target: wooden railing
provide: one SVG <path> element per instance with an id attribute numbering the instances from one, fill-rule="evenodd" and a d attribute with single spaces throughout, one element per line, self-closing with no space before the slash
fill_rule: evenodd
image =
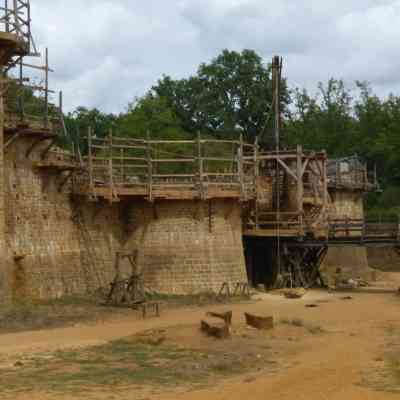
<path id="1" fill-rule="evenodd" d="M 355 157 L 351 157 L 349 162 L 338 160 L 330 160 L 328 164 L 328 187 L 338 189 L 342 188 L 349 189 L 355 189 L 368 191 L 377 190 L 379 186 L 377 178 L 377 174 L 376 167 L 372 170 L 368 168 L 367 164 L 362 163 Z M 342 170 L 341 165 L 348 163 L 348 170 Z"/>
<path id="2" fill-rule="evenodd" d="M 256 188 L 257 196 L 257 204 L 251 212 L 248 219 L 245 223 L 245 229 L 250 232 L 251 230 L 268 232 L 272 236 L 286 233 L 296 236 L 302 236 L 308 233 L 326 228 L 326 215 L 328 202 L 326 163 L 327 159 L 325 151 L 317 152 L 304 151 L 300 145 L 296 150 L 287 150 L 276 152 L 257 152 L 256 157 L 256 176 L 261 176 L 260 181 Z M 262 183 L 263 177 L 268 180 L 267 186 Z M 245 159 L 251 160 L 251 156 Z"/>
<path id="3" fill-rule="evenodd" d="M 370 240 L 378 242 L 381 240 L 387 240 L 400 241 L 400 223 L 398 219 L 391 219 L 386 221 L 382 221 L 363 219 L 342 218 L 340 219 L 329 219 L 329 238 L 332 240 L 337 239 L 352 240 L 350 239 L 358 240 L 361 242 L 366 242 Z"/>
<path id="4" fill-rule="evenodd" d="M 90 130 L 88 137 L 88 155 L 82 159 L 87 166 L 87 176 L 81 180 L 81 187 L 86 184 L 87 190 L 92 190 L 99 192 L 103 189 L 109 189 L 109 198 L 122 195 L 141 195 L 145 193 L 148 199 L 167 196 L 174 191 L 175 196 L 203 198 L 222 197 L 239 197 L 243 199 L 247 199 L 255 196 L 254 183 L 254 161 L 248 161 L 244 159 L 244 153 L 254 152 L 254 146 L 244 143 L 242 137 L 238 140 L 221 140 L 202 138 L 200 134 L 194 139 L 186 140 L 167 140 L 151 139 L 149 134 L 146 139 L 139 139 L 116 137 L 111 134 L 105 138 L 96 138 Z"/>

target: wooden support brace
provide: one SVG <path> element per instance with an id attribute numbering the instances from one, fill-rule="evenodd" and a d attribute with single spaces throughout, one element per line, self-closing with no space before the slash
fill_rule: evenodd
<path id="1" fill-rule="evenodd" d="M 48 140 L 48 138 L 40 138 L 34 141 L 34 142 L 28 149 L 25 156 L 28 157 L 29 157 L 31 153 L 32 153 L 36 146 L 37 146 L 44 141 Z"/>
<path id="2" fill-rule="evenodd" d="M 297 183 L 298 179 L 297 175 L 281 160 L 278 156 L 277 160 L 278 162 L 284 169 Z"/>
<path id="3" fill-rule="evenodd" d="M 51 149 L 55 144 L 56 139 L 52 139 L 49 145 L 45 148 L 41 154 L 41 159 L 44 160 L 47 156 Z"/>
<path id="4" fill-rule="evenodd" d="M 58 192 L 62 192 L 64 186 L 71 177 L 72 177 L 73 172 L 72 170 L 68 172 L 65 176 L 60 183 L 58 187 Z"/>
<path id="5" fill-rule="evenodd" d="M 310 163 L 311 159 L 309 156 L 304 162 L 303 167 L 301 172 L 301 176 L 303 177 L 307 168 L 308 164 Z"/>
<path id="6" fill-rule="evenodd" d="M 5 143 L 3 147 L 5 151 L 6 150 L 20 135 L 20 133 L 18 132 L 16 133 Z"/>

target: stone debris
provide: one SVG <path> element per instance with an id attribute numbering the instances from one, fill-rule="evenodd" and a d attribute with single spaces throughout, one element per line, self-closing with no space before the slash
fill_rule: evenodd
<path id="1" fill-rule="evenodd" d="M 223 320 L 225 323 L 225 324 L 229 326 L 232 325 L 232 318 L 233 314 L 232 311 L 230 311 L 223 313 L 207 312 L 207 314 L 206 315 L 211 317 Z"/>
<path id="2" fill-rule="evenodd" d="M 231 335 L 230 327 L 227 324 L 223 323 L 224 324 L 218 323 L 218 324 L 207 321 L 202 320 L 201 323 L 201 331 L 208 335 L 209 336 L 214 337 L 218 339 L 225 339 L 230 337 Z"/>
<path id="3" fill-rule="evenodd" d="M 270 317 L 265 317 L 257 316 L 247 313 L 245 313 L 246 323 L 251 327 L 261 330 L 266 330 L 273 329 L 274 325 L 274 322 L 273 317 L 269 316 Z"/>

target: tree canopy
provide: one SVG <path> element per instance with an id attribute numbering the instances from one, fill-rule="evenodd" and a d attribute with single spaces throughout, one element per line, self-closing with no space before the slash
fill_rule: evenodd
<path id="1" fill-rule="evenodd" d="M 271 108 L 273 97 L 272 89 L 271 64 L 264 64 L 261 57 L 251 50 L 244 50 L 240 53 L 233 51 L 224 50 L 221 54 L 210 62 L 201 64 L 196 75 L 187 79 L 175 80 L 168 76 L 164 76 L 152 90 L 159 96 L 165 98 L 182 122 L 182 128 L 189 132 L 204 131 L 219 137 L 231 137 L 243 132 L 246 139 L 252 141 L 259 135 L 267 135 L 270 126 L 268 123 L 271 116 Z M 282 86 L 282 110 L 286 113 L 290 100 L 285 79 Z"/>
<path id="2" fill-rule="evenodd" d="M 83 137 L 91 125 L 98 137 L 106 136 L 111 129 L 124 136 L 145 137 L 148 131 L 152 137 L 176 138 L 193 138 L 199 130 L 205 135 L 221 138 L 233 138 L 242 133 L 247 141 L 253 142 L 257 135 L 264 147 L 272 142 L 273 117 L 271 108 L 273 97 L 272 88 L 271 65 L 264 63 L 262 58 L 251 49 L 238 52 L 225 50 L 211 62 L 200 65 L 196 74 L 188 78 L 178 80 L 164 75 L 150 91 L 128 105 L 127 109 L 118 115 L 107 114 L 95 109 L 80 107 L 65 117 L 70 141 L 80 145 L 81 151 L 85 153 L 85 142 Z M 349 87 L 341 80 L 332 78 L 327 83 L 318 83 L 315 93 L 311 94 L 305 89 L 288 90 L 287 80 L 283 78 L 281 99 L 282 119 L 282 144 L 289 148 L 299 144 L 308 149 L 325 149 L 331 158 L 357 154 L 371 165 L 376 164 L 384 192 L 382 196 L 369 196 L 368 207 L 379 209 L 395 209 L 400 202 L 397 196 L 400 192 L 400 97 L 393 95 L 386 98 L 378 97 L 367 82 L 356 82 Z"/>

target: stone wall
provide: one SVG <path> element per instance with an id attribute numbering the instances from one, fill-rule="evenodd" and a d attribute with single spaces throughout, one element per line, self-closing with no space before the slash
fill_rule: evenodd
<path id="1" fill-rule="evenodd" d="M 126 213 L 127 222 L 126 227 L 127 240 L 125 244 L 125 250 L 138 250 L 138 264 L 143 272 L 146 286 L 155 291 L 178 294 L 196 293 L 206 291 L 218 291 L 224 282 L 232 283 L 247 282 L 242 239 L 241 205 L 235 200 L 215 200 L 211 202 L 175 201 L 161 202 L 154 205 L 144 202 L 138 202 L 130 205 Z"/>
<path id="2" fill-rule="evenodd" d="M 337 248 L 333 247 L 329 249 L 321 269 L 329 276 L 333 276 L 337 268 L 340 268 L 343 272 L 344 277 L 349 278 L 354 278 L 361 277 L 367 280 L 372 272 L 369 268 L 366 247 L 345 247 Z M 337 190 L 330 193 L 333 202 L 330 211 L 330 218 L 339 219 L 364 219 L 363 191 L 341 190 Z M 354 235 L 360 235 L 356 231 Z"/>
<path id="3" fill-rule="evenodd" d="M 330 218 L 343 219 L 347 218 L 352 219 L 363 219 L 364 215 L 363 196 L 363 191 L 341 190 L 336 190 L 330 193 L 332 200 L 332 204 L 330 212 Z"/>
<path id="4" fill-rule="evenodd" d="M 4 154 L 2 150 L 4 143 L 4 136 L 3 132 L 4 126 L 3 101 L 3 98 L 4 97 L 0 96 L 0 302 L 4 302 L 10 298 L 10 278 L 8 256 L 4 238 L 5 234 L 5 208 L 4 185 Z"/>
<path id="5" fill-rule="evenodd" d="M 3 277 L 3 286 L 0 290 L 0 298 L 5 299 L 7 291 L 14 300 L 37 298 L 45 299 L 86 293 L 108 285 L 115 276 L 115 255 L 118 250 L 139 250 L 138 264 L 143 271 L 147 287 L 160 292 L 185 294 L 219 289 L 224 282 L 234 283 L 247 281 L 242 242 L 241 206 L 236 200 L 207 202 L 179 201 L 162 201 L 153 205 L 145 201 L 129 201 L 111 204 L 107 202 L 89 202 L 86 198 L 74 199 L 71 195 L 71 188 L 68 184 L 59 191 L 63 176 L 61 172 L 54 169 L 37 168 L 41 152 L 46 146 L 46 142 L 35 147 L 33 152 L 27 156 L 27 151 L 34 142 L 28 138 L 20 138 L 7 149 L 4 166 L 5 185 L 4 196 L 5 244 L 10 255 L 9 272 Z"/>
<path id="6" fill-rule="evenodd" d="M 113 275 L 113 258 L 115 242 L 120 240 L 115 230 L 118 225 L 118 209 L 108 206 L 98 210 L 96 205 L 83 200 L 79 209 L 73 206 L 68 185 L 59 193 L 59 186 L 62 179 L 60 172 L 48 169 L 35 169 L 35 162 L 40 161 L 40 152 L 46 145 L 38 146 L 27 158 L 26 154 L 32 143 L 32 139 L 19 139 L 7 149 L 5 163 L 5 200 L 6 244 L 12 259 L 10 279 L 12 295 L 15 300 L 27 297 L 32 298 L 56 298 L 66 295 L 83 293 L 108 283 Z M 92 252 L 88 254 L 88 246 L 83 245 L 85 241 L 91 243 Z M 93 253 L 102 261 L 94 260 Z"/>
<path id="7" fill-rule="evenodd" d="M 372 278 L 372 271 L 369 266 L 367 255 L 367 251 L 365 247 L 355 246 L 357 247 L 345 247 L 337 248 L 335 247 L 329 248 L 327 255 L 321 267 L 321 271 L 328 277 L 329 277 L 332 284 L 335 274 L 337 268 L 340 268 L 342 272 L 341 276 L 346 279 L 355 278 L 360 278 L 368 280 Z"/>
<path id="8" fill-rule="evenodd" d="M 368 259 L 370 267 L 376 269 L 387 272 L 400 272 L 400 251 L 392 247 L 372 247 L 367 250 Z"/>

